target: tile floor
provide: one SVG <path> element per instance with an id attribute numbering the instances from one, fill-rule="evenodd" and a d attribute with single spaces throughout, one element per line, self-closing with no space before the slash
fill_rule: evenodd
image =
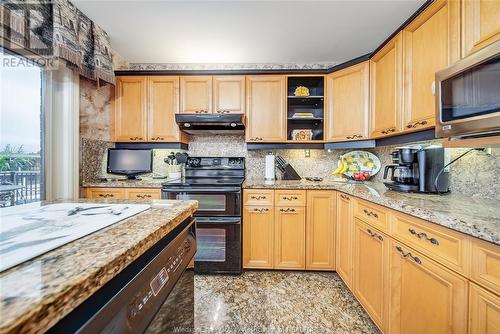
<path id="1" fill-rule="evenodd" d="M 201 333 L 314 333 L 379 333 L 379 331 L 336 273 L 267 271 L 248 271 L 239 276 L 195 275 L 195 333 Z"/>

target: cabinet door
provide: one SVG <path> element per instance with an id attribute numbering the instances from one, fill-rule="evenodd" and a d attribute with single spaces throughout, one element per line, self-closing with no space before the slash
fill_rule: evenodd
<path id="1" fill-rule="evenodd" d="M 117 77 L 115 90 L 116 100 L 114 120 L 114 133 L 115 141 L 120 142 L 124 142 L 145 141 L 147 129 L 147 77 L 139 76 L 131 76 L 129 77 Z"/>
<path id="2" fill-rule="evenodd" d="M 280 142 L 286 140 L 286 124 L 285 120 L 286 116 L 285 109 L 286 94 L 285 87 L 285 76 L 276 76 L 260 75 L 258 76 L 247 76 L 246 86 L 247 94 L 247 110 L 248 120 L 246 130 L 246 140 L 250 142 Z"/>
<path id="3" fill-rule="evenodd" d="M 353 252 L 353 263 L 354 293 L 377 325 L 385 332 L 388 324 L 389 288 L 388 274 L 389 270 L 389 239 L 384 235 L 378 231 L 355 218 Z"/>
<path id="4" fill-rule="evenodd" d="M 336 242 L 336 271 L 346 284 L 352 289 L 352 248 L 353 226 L 353 205 L 351 202 L 355 200 L 346 194 L 339 193 L 337 197 L 337 219 Z"/>
<path id="5" fill-rule="evenodd" d="M 487 334 L 500 333 L 500 298 L 493 294 L 472 283 L 471 283 L 469 292 L 470 296 L 469 303 L 469 334 Z"/>
<path id="6" fill-rule="evenodd" d="M 95 199 L 124 199 L 126 198 L 125 193 L 123 188 L 87 188 L 86 191 L 86 198 Z"/>
<path id="7" fill-rule="evenodd" d="M 201 114 L 212 113 L 212 76 L 183 76 L 181 79 L 181 87 L 180 112 L 190 114 Z"/>
<path id="8" fill-rule="evenodd" d="M 379 51 L 373 56 L 370 62 L 370 87 L 371 109 L 371 137 L 380 137 L 393 135 L 401 131 L 402 101 L 403 97 L 402 76 L 402 42 L 401 33 L 391 40 Z"/>
<path id="9" fill-rule="evenodd" d="M 275 269 L 305 269 L 305 211 L 304 207 L 276 207 L 275 211 L 274 266 Z"/>
<path id="10" fill-rule="evenodd" d="M 348 141 L 364 139 L 368 138 L 369 95 L 369 63 L 368 61 L 333 73 L 327 76 L 327 106 L 326 121 L 327 127 L 326 140 L 331 141 Z"/>
<path id="11" fill-rule="evenodd" d="M 271 207 L 264 207 L 244 206 L 243 215 L 243 268 L 263 268 L 272 269 L 273 267 L 274 227 L 274 209 Z"/>
<path id="12" fill-rule="evenodd" d="M 465 57 L 490 44 L 500 39 L 500 1 L 496 0 L 462 0 L 462 56 Z"/>
<path id="13" fill-rule="evenodd" d="M 148 94 L 149 98 L 148 109 L 148 141 L 155 142 L 179 142 L 181 138 L 181 134 L 178 126 L 175 120 L 175 115 L 179 110 L 179 77 L 159 76 L 152 76 L 148 78 Z"/>
<path id="14" fill-rule="evenodd" d="M 245 76 L 219 76 L 217 77 L 213 77 L 214 103 L 213 112 L 224 114 L 228 113 L 243 114 L 245 113 Z"/>
<path id="15" fill-rule="evenodd" d="M 447 1 L 436 1 L 406 27 L 403 32 L 404 46 L 405 97 L 403 121 L 404 131 L 416 131 L 433 127 L 435 123 L 435 101 L 434 90 L 435 72 L 444 68 L 453 62 L 459 59 L 459 3 L 451 0 Z"/>
<path id="16" fill-rule="evenodd" d="M 437 264 L 413 250 L 396 242 L 391 242 L 391 268 L 390 283 L 391 287 L 390 322 L 390 332 L 407 334 L 416 333 L 451 333 L 458 334 L 467 332 L 467 283 L 465 279 Z"/>
<path id="17" fill-rule="evenodd" d="M 321 191 L 307 191 L 307 201 L 306 234 L 306 268 L 310 270 L 335 270 L 335 246 L 336 200 L 336 193 L 333 191 Z"/>

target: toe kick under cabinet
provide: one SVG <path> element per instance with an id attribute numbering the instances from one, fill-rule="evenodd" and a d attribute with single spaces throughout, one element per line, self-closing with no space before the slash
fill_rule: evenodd
<path id="1" fill-rule="evenodd" d="M 341 192 L 330 190 L 302 190 L 244 189 L 243 245 L 244 269 L 335 270 L 383 333 L 500 333 L 500 246 L 466 235 L 438 225 Z"/>

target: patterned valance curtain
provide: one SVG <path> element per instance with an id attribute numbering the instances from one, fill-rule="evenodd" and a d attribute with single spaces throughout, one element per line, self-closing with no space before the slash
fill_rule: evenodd
<path id="1" fill-rule="evenodd" d="M 112 59 L 109 38 L 106 32 L 92 21 L 69 1 L 65 0 L 2 0 L 1 8 L 1 29 L 3 44 L 9 43 L 10 48 L 23 48 L 41 56 L 52 57 L 64 60 L 68 66 L 78 71 L 82 76 L 97 81 L 101 80 L 114 84 L 114 76 L 112 68 Z"/>

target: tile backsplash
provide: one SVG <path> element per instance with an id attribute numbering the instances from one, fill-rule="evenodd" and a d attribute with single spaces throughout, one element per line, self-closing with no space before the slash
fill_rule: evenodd
<path id="1" fill-rule="evenodd" d="M 484 152 L 474 151 L 468 154 L 451 166 L 450 183 L 451 191 L 469 196 L 482 197 L 500 200 L 500 173 L 500 149 L 491 149 L 491 154 Z M 263 150 L 255 151 L 247 151 L 244 136 L 220 135 L 203 136 L 192 136 L 187 153 L 191 156 L 217 157 L 222 156 L 246 158 L 246 174 L 248 178 L 264 178 L 264 158 L 268 151 Z M 301 149 L 271 150 L 276 154 L 285 158 L 297 171 L 302 177 L 313 176 L 328 177 L 337 166 L 338 157 L 349 150 L 334 150 L 330 152 L 318 149 L 310 150 L 310 157 L 305 157 L 305 150 Z M 95 181 L 96 178 L 106 176 L 106 148 L 114 145 L 109 142 L 83 138 L 82 150 L 87 152 L 82 153 L 82 181 Z M 156 176 L 165 175 L 167 170 L 164 160 L 172 151 L 175 152 L 179 150 L 165 149 L 154 150 L 153 170 Z M 394 150 L 397 146 L 388 146 L 367 150 L 379 156 L 383 167 L 391 162 L 390 152 Z M 452 159 L 463 153 L 466 149 L 451 149 L 451 155 Z M 418 143 L 423 145 L 434 144 L 440 144 L 440 140 L 430 142 Z M 375 176 L 377 181 L 382 181 L 382 171 Z M 89 163 L 87 159 L 96 161 Z"/>

